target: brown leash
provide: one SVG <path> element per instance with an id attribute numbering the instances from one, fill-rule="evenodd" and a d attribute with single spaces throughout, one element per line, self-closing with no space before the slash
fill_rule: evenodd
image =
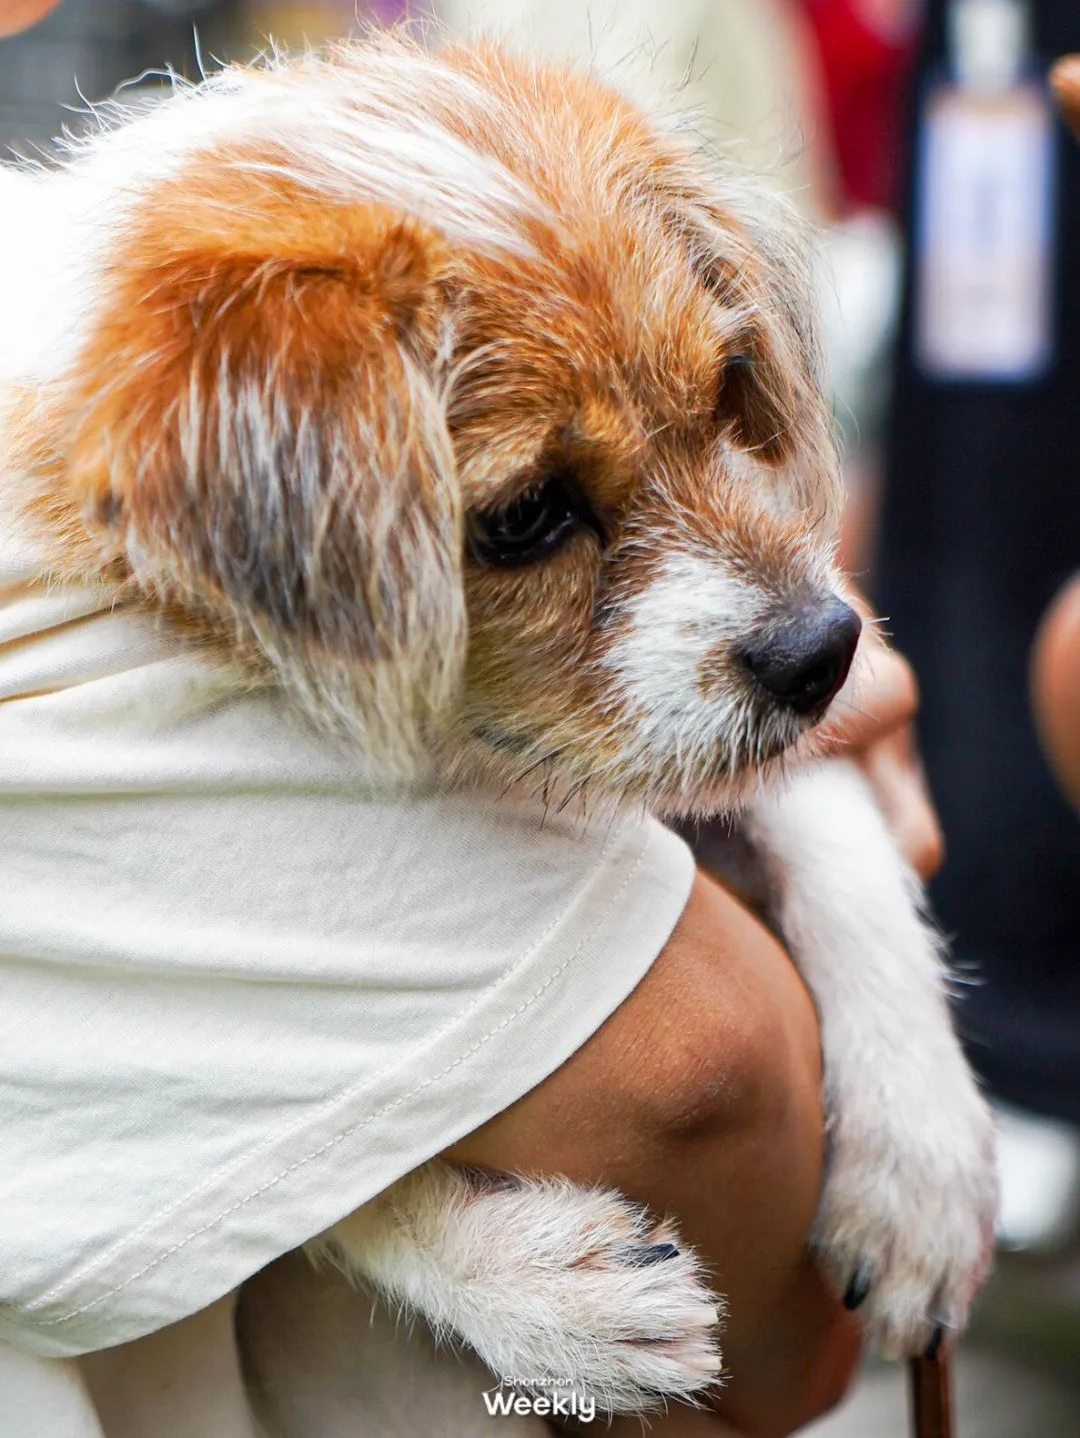
<path id="1" fill-rule="evenodd" d="M 912 1430 L 916 1438 L 953 1438 L 952 1383 L 951 1357 L 948 1349 L 942 1349 L 936 1356 L 912 1358 L 909 1365 L 909 1388 L 911 1400 Z"/>

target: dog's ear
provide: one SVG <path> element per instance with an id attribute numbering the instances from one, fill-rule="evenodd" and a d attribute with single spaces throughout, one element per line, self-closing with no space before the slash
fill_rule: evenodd
<path id="1" fill-rule="evenodd" d="M 729 426 L 734 442 L 777 471 L 781 493 L 815 509 L 832 528 L 838 525 L 844 499 L 838 460 L 825 393 L 824 358 L 816 321 L 817 308 L 810 248 L 794 208 L 782 197 L 755 187 L 752 200 L 742 181 L 733 181 L 726 193 L 700 187 L 693 174 L 673 165 L 660 189 L 700 279 L 727 310 L 731 329 L 717 407 L 718 418 Z"/>
<path id="2" fill-rule="evenodd" d="M 1052 71 L 1051 80 L 1053 90 L 1066 120 L 1079 140 L 1080 138 L 1080 56 L 1070 56 L 1059 61 Z"/>
<path id="3" fill-rule="evenodd" d="M 445 253 L 439 237 L 386 211 L 358 206 L 313 212 L 311 200 L 290 210 L 278 197 L 261 204 L 160 205 L 125 241 L 111 269 L 104 315 L 82 352 L 67 392 L 67 499 L 140 589 L 223 620 L 241 643 L 254 643 L 305 702 L 407 773 L 452 697 L 462 667 L 465 631 L 459 498 L 435 366 L 445 346 Z"/>
<path id="4" fill-rule="evenodd" d="M 700 186 L 695 170 L 670 157 L 652 177 L 652 185 L 670 228 L 684 246 L 695 274 L 730 315 L 731 328 L 721 386 L 717 399 L 717 414 L 739 447 L 753 451 L 765 464 L 780 465 L 792 456 L 794 429 L 805 429 L 804 365 L 806 346 L 791 326 L 792 297 L 783 291 L 782 262 L 790 255 L 790 246 L 761 243 L 726 199 Z"/>

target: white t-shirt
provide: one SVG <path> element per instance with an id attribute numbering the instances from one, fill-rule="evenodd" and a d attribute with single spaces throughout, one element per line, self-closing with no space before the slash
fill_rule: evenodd
<path id="1" fill-rule="evenodd" d="M 526 805 L 471 797 L 375 798 L 347 757 L 294 722 L 272 692 L 238 692 L 234 676 L 190 653 L 148 618 L 110 609 L 102 591 L 44 587 L 32 561 L 0 535 L 0 1338 L 45 1355 L 74 1355 L 133 1339 L 195 1312 L 509 1105 L 567 1059 L 633 989 L 666 941 L 689 895 L 693 863 L 683 843 L 653 820 L 586 828 Z"/>

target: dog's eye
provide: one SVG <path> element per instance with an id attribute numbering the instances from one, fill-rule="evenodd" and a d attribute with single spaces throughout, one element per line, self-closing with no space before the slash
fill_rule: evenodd
<path id="1" fill-rule="evenodd" d="M 726 359 L 723 371 L 723 380 L 725 384 L 734 379 L 740 379 L 754 368 L 755 360 L 751 354 L 744 352 L 740 352 L 731 355 Z"/>
<path id="2" fill-rule="evenodd" d="M 754 452 L 759 460 L 768 464 L 780 464 L 789 454 L 788 435 L 792 424 L 769 386 L 770 371 L 751 341 L 751 345 L 730 355 L 724 364 L 714 416 L 737 446 Z"/>
<path id="3" fill-rule="evenodd" d="M 552 553 L 584 523 L 583 503 L 577 495 L 569 476 L 561 473 L 551 476 L 536 488 L 528 491 L 505 508 L 473 514 L 468 522 L 468 540 L 471 553 L 478 562 L 489 566 L 512 567 L 531 563 Z"/>
<path id="4" fill-rule="evenodd" d="M 755 386 L 755 358 L 748 349 L 732 353 L 726 357 L 720 375 L 716 407 L 717 418 L 723 421 L 737 420 L 749 401 Z"/>

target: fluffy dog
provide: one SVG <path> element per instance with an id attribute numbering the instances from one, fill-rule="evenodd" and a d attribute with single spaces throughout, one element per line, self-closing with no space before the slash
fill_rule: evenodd
<path id="1" fill-rule="evenodd" d="M 791 214 L 721 159 L 709 162 L 592 77 L 521 62 L 485 45 L 430 53 L 398 37 L 223 72 L 156 105 L 116 111 L 54 171 L 6 170 L 0 179 L 15 255 L 34 249 L 51 278 L 44 290 L 11 289 L 1 361 L 3 489 L 62 577 L 95 577 L 227 657 L 244 681 L 273 681 L 363 756 L 374 780 L 541 788 L 553 804 L 639 804 L 663 815 L 736 814 L 768 877 L 775 917 L 817 1001 L 823 1030 L 830 1158 L 814 1239 L 839 1288 L 889 1349 L 920 1350 L 940 1324 L 961 1327 L 985 1264 L 994 1199 L 991 1123 L 951 1029 L 940 947 L 864 782 L 849 764 L 810 761 L 811 732 L 849 676 L 861 629 L 832 558 L 841 497 L 801 238 Z M 699 1390 L 719 1371 L 717 1307 L 694 1256 L 618 1195 L 551 1182 L 485 1180 L 431 1163 L 317 1241 L 342 1267 L 471 1344 L 498 1374 L 572 1374 L 580 1389 L 614 1410 Z M 786 783 L 762 784 L 786 760 Z"/>

